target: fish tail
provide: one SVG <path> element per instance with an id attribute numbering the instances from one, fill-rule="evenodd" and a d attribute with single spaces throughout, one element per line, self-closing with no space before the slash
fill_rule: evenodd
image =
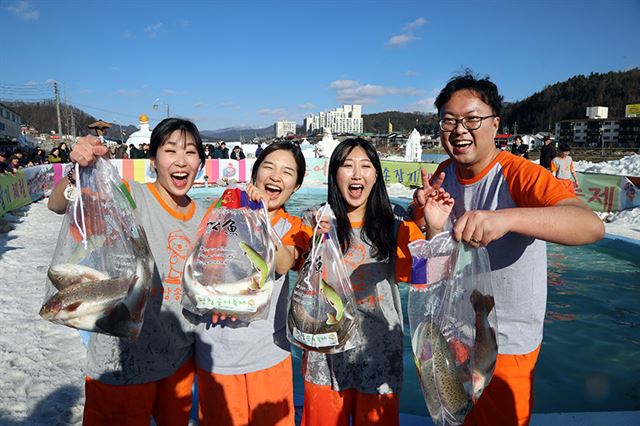
<path id="1" fill-rule="evenodd" d="M 333 325 L 338 323 L 339 322 L 333 314 L 329 313 L 326 314 L 328 318 L 326 322 L 327 325 Z"/>

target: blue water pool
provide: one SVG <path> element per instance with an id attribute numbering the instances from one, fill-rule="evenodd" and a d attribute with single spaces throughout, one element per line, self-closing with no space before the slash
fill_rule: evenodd
<path id="1" fill-rule="evenodd" d="M 640 411 L 640 284 L 640 246 L 610 239 L 606 239 L 599 243 L 581 247 L 566 247 L 553 244 L 548 245 L 549 290 L 544 339 L 536 371 L 534 412 Z M 414 367 L 409 336 L 405 334 L 404 349 L 404 390 L 401 395 L 401 412 L 422 416 L 427 415 Z M 294 195 L 287 207 L 292 214 L 298 214 L 305 209 L 326 199 L 324 189 L 303 189 Z M 303 395 L 303 383 L 300 374 L 300 352 L 294 347 L 294 383 L 296 395 Z M 217 191 L 201 189 L 192 194 L 199 199 L 214 198 Z M 408 292 L 407 286 L 402 286 L 400 290 L 404 309 Z M 409 200 L 396 198 L 397 203 L 406 206 Z M 409 330 L 405 311 L 405 329 Z M 290 278 L 295 282 L 296 274 Z"/>

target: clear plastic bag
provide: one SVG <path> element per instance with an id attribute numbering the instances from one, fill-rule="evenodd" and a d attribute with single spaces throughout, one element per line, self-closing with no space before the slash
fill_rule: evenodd
<path id="1" fill-rule="evenodd" d="M 48 270 L 45 299 L 40 311 L 40 316 L 52 322 L 83 330 L 101 333 L 136 340 L 142 327 L 145 307 L 150 292 L 154 260 L 143 228 L 137 224 L 134 213 L 135 204 L 128 190 L 119 177 L 117 169 L 106 160 L 99 158 L 93 166 L 80 168 L 76 165 L 76 187 L 67 188 L 65 196 L 71 198 L 63 221 L 51 264 Z"/>
<path id="2" fill-rule="evenodd" d="M 362 340 L 358 313 L 350 280 L 344 264 L 336 233 L 335 217 L 329 205 L 325 203 L 315 214 L 315 222 L 319 223 L 321 216 L 329 220 L 331 226 L 329 232 L 316 237 L 290 297 L 289 302 L 287 336 L 291 343 L 304 349 L 325 353 L 338 353 L 358 346 Z M 314 213 L 308 212 L 305 219 L 308 224 L 312 223 L 310 218 Z"/>
<path id="3" fill-rule="evenodd" d="M 281 242 L 270 223 L 267 211 L 261 202 L 250 201 L 245 191 L 238 188 L 230 188 L 223 193 L 216 207 L 212 209 L 207 219 L 207 225 L 193 252 L 185 263 L 183 307 L 197 315 L 223 314 L 247 322 L 268 317 L 275 277 L 275 249 Z"/>
<path id="4" fill-rule="evenodd" d="M 413 260 L 412 283 L 408 298 L 408 312 L 413 353 L 423 395 L 429 412 L 436 425 L 460 425 L 490 381 L 494 371 L 497 352 L 497 325 L 488 252 L 483 248 L 474 249 L 465 244 L 456 242 L 448 231 L 437 235 L 429 241 L 422 240 L 414 242 L 409 245 Z"/>

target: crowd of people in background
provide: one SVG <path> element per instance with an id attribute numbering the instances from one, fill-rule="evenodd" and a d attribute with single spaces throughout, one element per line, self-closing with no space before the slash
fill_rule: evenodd
<path id="1" fill-rule="evenodd" d="M 21 168 L 35 166 L 43 164 L 56 163 L 64 163 L 69 161 L 70 150 L 65 142 L 55 147 L 47 154 L 45 150 L 41 147 L 29 150 L 19 147 L 7 150 L 0 150 L 0 173 L 15 174 L 17 170 Z"/>
<path id="2" fill-rule="evenodd" d="M 20 168 L 29 167 L 44 164 L 64 163 L 69 162 L 70 149 L 64 142 L 52 148 L 48 153 L 41 147 L 28 151 L 19 147 L 9 150 L 0 150 L 0 173 L 8 173 L 15 174 L 16 170 Z M 128 145 L 119 140 L 115 145 L 109 148 L 109 157 L 115 159 L 144 159 L 149 158 L 149 143 L 140 143 L 137 147 L 133 144 Z M 241 146 L 237 145 L 230 151 L 225 142 L 215 143 L 205 145 L 205 157 L 208 159 L 230 159 L 239 160 L 247 158 Z M 256 152 L 256 157 L 263 150 L 260 144 L 260 152 Z"/>

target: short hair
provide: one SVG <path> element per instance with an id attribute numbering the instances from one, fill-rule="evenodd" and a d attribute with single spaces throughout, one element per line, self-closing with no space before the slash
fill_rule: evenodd
<path id="1" fill-rule="evenodd" d="M 564 143 L 559 146 L 559 150 L 562 152 L 570 152 L 571 150 L 570 144 Z"/>
<path id="2" fill-rule="evenodd" d="M 467 69 L 463 75 L 454 76 L 441 91 L 435 100 L 434 104 L 440 114 L 443 106 L 450 100 L 454 93 L 463 90 L 467 90 L 475 93 L 485 103 L 490 106 L 495 115 L 500 116 L 502 108 L 502 103 L 503 97 L 499 94 L 497 86 L 487 76 L 480 78 L 474 75 L 471 70 Z"/>
<path id="3" fill-rule="evenodd" d="M 514 142 L 516 140 L 518 140 L 522 141 L 522 137 L 520 135 L 516 135 L 514 138 Z"/>
<path id="4" fill-rule="evenodd" d="M 167 139 L 174 131 L 179 130 L 184 134 L 189 133 L 194 139 L 199 157 L 201 161 L 201 166 L 205 165 L 206 158 L 200 133 L 195 124 L 188 120 L 177 118 L 167 118 L 163 120 L 154 128 L 150 137 L 149 152 L 149 158 L 155 158 L 158 150 L 166 141 Z M 142 143 L 140 144 L 143 146 L 146 144 Z"/>
<path id="5" fill-rule="evenodd" d="M 551 139 L 552 138 L 548 135 L 544 135 L 546 136 L 543 136 L 543 141 L 546 141 Z"/>

